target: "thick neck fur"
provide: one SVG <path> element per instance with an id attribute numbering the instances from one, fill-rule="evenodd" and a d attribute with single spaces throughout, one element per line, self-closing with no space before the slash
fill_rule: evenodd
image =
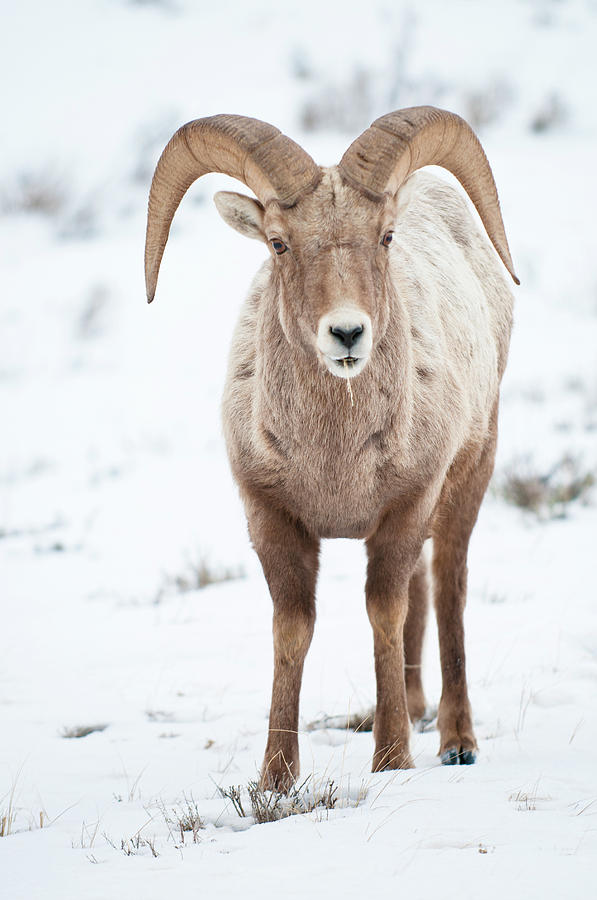
<path id="1" fill-rule="evenodd" d="M 312 351 L 289 343 L 280 324 L 276 291 L 269 288 L 262 298 L 258 328 L 257 377 L 258 415 L 264 426 L 283 445 L 302 448 L 305 453 L 316 454 L 321 465 L 330 465 L 341 456 L 352 459 L 371 440 L 391 454 L 408 445 L 413 395 L 411 356 L 404 335 L 408 326 L 398 305 L 393 305 L 393 315 L 385 335 L 375 346 L 365 370 L 351 382 L 352 401 L 347 381 L 328 372 Z"/>

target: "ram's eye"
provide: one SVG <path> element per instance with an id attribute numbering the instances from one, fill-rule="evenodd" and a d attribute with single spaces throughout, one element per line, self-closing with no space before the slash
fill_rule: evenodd
<path id="1" fill-rule="evenodd" d="M 387 247 L 391 244 L 393 237 L 393 232 L 391 231 L 387 231 L 384 235 L 381 241 L 381 244 L 386 247 Z"/>
<path id="2" fill-rule="evenodd" d="M 274 239 L 270 241 L 270 242 L 273 249 L 277 255 L 283 254 L 288 248 L 286 244 L 282 241 L 278 239 Z"/>

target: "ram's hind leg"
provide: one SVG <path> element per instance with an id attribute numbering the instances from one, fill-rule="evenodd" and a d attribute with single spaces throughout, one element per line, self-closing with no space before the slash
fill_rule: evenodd
<path id="1" fill-rule="evenodd" d="M 318 567 L 319 541 L 308 534 L 301 525 L 259 498 L 253 497 L 245 500 L 251 538 L 260 559 L 273 601 L 274 671 L 268 738 L 261 775 L 261 787 L 287 790 L 299 775 L 298 725 L 300 692 L 304 660 L 311 642 L 315 619 L 315 589 Z"/>
<path id="2" fill-rule="evenodd" d="M 495 454 L 495 437 L 492 436 L 482 451 L 456 461 L 451 470 L 439 505 L 433 531 L 433 560 L 434 596 L 438 627 L 442 676 L 442 692 L 438 713 L 438 726 L 440 733 L 440 755 L 443 765 L 475 763 L 477 745 L 474 733 L 466 678 L 463 617 L 467 590 L 467 556 L 469 541 L 487 485 L 492 473 Z"/>
<path id="3" fill-rule="evenodd" d="M 422 652 L 429 601 L 429 590 L 428 561 L 422 553 L 410 580 L 408 593 L 409 597 L 408 611 L 404 627 L 405 678 L 408 711 L 411 722 L 415 723 L 425 718 L 426 704 L 422 683 Z"/>

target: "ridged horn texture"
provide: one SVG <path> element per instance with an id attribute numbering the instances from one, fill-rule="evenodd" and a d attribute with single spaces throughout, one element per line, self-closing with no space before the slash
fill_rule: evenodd
<path id="1" fill-rule="evenodd" d="M 285 208 L 293 206 L 300 197 L 316 187 L 321 177 L 320 169 L 303 149 L 273 126 L 259 120 L 235 115 L 217 115 L 188 122 L 176 132 L 166 146 L 157 165 L 150 190 L 145 252 L 145 274 L 148 303 L 154 298 L 160 265 L 173 217 L 184 195 L 192 183 L 203 175 L 211 172 L 227 174 L 245 183 L 263 204 L 274 198 Z"/>
<path id="2" fill-rule="evenodd" d="M 392 112 L 379 118 L 350 145 L 339 164 L 340 173 L 344 180 L 373 199 L 381 199 L 385 193 L 395 194 L 407 177 L 416 170 L 427 165 L 439 165 L 450 171 L 460 182 L 476 207 L 488 235 L 502 261 L 516 284 L 520 283 L 515 273 L 504 228 L 496 187 L 490 167 L 480 142 L 468 124 L 456 114 L 429 106 L 420 106 Z"/>

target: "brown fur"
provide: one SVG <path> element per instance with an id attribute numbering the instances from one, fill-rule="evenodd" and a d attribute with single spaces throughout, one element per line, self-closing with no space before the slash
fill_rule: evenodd
<path id="1" fill-rule="evenodd" d="M 336 169 L 325 170 L 318 188 L 285 211 L 274 200 L 264 208 L 254 200 L 253 220 L 247 226 L 245 203 L 232 227 L 284 241 L 290 249 L 266 263 L 254 282 L 235 335 L 224 402 L 224 424 L 231 465 L 245 505 L 250 533 L 270 588 L 274 610 L 274 678 L 268 739 L 262 773 L 263 786 L 287 786 L 299 773 L 297 730 L 302 669 L 313 631 L 320 538 L 345 537 L 365 539 L 368 556 L 366 604 L 373 631 L 377 688 L 373 770 L 411 766 L 408 720 L 422 717 L 425 707 L 420 668 L 428 589 L 427 565 L 421 553 L 427 537 L 433 537 L 433 575 L 444 687 L 439 710 L 440 749 L 470 750 L 476 747 L 466 686 L 463 626 L 468 542 L 494 462 L 499 382 L 505 365 L 511 325 L 512 298 L 495 255 L 457 191 L 425 173 L 412 176 L 397 195 L 376 203 L 342 182 Z M 372 319 L 373 346 L 367 366 L 352 382 L 353 407 L 343 379 L 327 372 L 315 344 L 319 318 L 348 300 Z M 380 245 L 380 236 L 391 227 L 396 233 L 390 249 Z"/>

